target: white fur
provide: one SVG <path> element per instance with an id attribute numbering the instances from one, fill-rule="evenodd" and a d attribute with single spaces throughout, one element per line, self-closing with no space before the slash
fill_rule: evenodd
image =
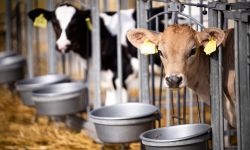
<path id="1" fill-rule="evenodd" d="M 57 45 L 59 49 L 63 52 L 66 50 L 67 46 L 67 45 L 71 44 L 71 43 L 67 37 L 66 32 L 67 27 L 72 18 L 76 11 L 76 9 L 74 7 L 70 6 L 61 6 L 57 8 L 55 12 L 56 17 L 59 22 L 59 24 L 62 30 L 61 34 L 59 38 L 56 42 Z"/>
<path id="2" fill-rule="evenodd" d="M 121 19 L 121 41 L 122 45 L 127 46 L 126 34 L 129 29 L 131 29 L 135 28 L 135 20 L 133 18 L 132 14 L 133 14 L 135 10 L 133 9 L 129 9 L 127 10 L 122 10 L 120 11 Z M 104 13 L 101 13 L 100 16 L 104 21 L 105 26 L 106 26 L 109 31 L 113 36 L 117 35 L 118 25 L 118 15 L 116 12 L 114 15 L 110 16 Z"/>
<path id="3" fill-rule="evenodd" d="M 118 90 L 117 90 L 111 89 L 113 90 L 107 90 L 106 93 L 105 103 L 106 107 L 108 105 L 112 105 L 117 104 L 121 101 L 118 99 Z M 122 93 L 122 98 L 121 103 L 127 103 L 128 101 L 128 93 L 126 89 L 122 88 L 121 95 Z"/>
<path id="4" fill-rule="evenodd" d="M 134 72 L 135 73 L 139 72 L 139 60 L 137 58 L 133 57 L 132 57 L 130 61 L 131 64 Z"/>

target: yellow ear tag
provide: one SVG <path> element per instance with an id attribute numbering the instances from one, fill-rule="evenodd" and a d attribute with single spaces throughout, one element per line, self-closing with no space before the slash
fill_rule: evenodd
<path id="1" fill-rule="evenodd" d="M 91 32 L 93 30 L 93 26 L 91 22 L 89 17 L 85 19 L 87 26 L 87 27 Z"/>
<path id="2" fill-rule="evenodd" d="M 207 55 L 209 55 L 215 51 L 216 51 L 216 49 L 217 45 L 216 42 L 212 37 L 206 45 L 204 51 L 206 54 Z"/>
<path id="3" fill-rule="evenodd" d="M 158 51 L 155 44 L 151 42 L 147 39 L 146 39 L 140 47 L 141 54 L 144 54 L 145 55 L 158 53 Z"/>
<path id="4" fill-rule="evenodd" d="M 34 25 L 35 27 L 46 28 L 47 26 L 47 21 L 45 17 L 44 18 L 44 14 L 40 14 L 39 16 L 35 18 L 33 26 Z"/>

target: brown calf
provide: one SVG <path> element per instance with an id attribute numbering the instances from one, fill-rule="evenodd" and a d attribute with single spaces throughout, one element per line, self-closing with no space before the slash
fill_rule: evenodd
<path id="1" fill-rule="evenodd" d="M 197 32 L 189 26 L 185 25 L 173 25 L 166 28 L 163 33 L 158 33 L 145 29 L 133 29 L 127 32 L 127 36 L 129 40 L 133 45 L 139 49 L 143 43 L 146 39 L 155 44 L 158 48 L 164 68 L 165 72 L 165 86 L 171 88 L 179 88 L 187 86 L 197 93 L 201 97 L 209 104 L 210 103 L 209 62 L 209 55 L 205 55 L 204 48 L 212 37 L 216 42 L 217 47 L 222 43 L 223 49 L 223 87 L 224 109 L 225 117 L 233 127 L 236 127 L 235 106 L 235 93 L 234 88 L 235 76 L 234 57 L 233 40 L 233 30 L 224 31 L 216 28 L 208 28 L 201 32 Z"/>

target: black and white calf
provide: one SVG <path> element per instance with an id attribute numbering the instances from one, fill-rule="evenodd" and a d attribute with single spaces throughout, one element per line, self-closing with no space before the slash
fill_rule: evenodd
<path id="1" fill-rule="evenodd" d="M 91 58 L 92 54 L 91 45 L 91 31 L 87 28 L 86 18 L 91 18 L 91 14 L 90 10 L 80 10 L 73 6 L 68 4 L 62 4 L 57 7 L 54 11 L 50 11 L 42 9 L 35 9 L 29 12 L 29 17 L 34 21 L 36 17 L 42 13 L 47 20 L 52 22 L 54 30 L 56 34 L 56 48 L 58 51 L 63 53 L 68 52 L 71 50 L 80 55 L 84 59 Z M 106 105 L 112 104 L 116 103 L 117 99 L 116 82 L 118 74 L 117 73 L 117 56 L 116 35 L 118 20 L 118 15 L 114 12 L 108 12 L 106 13 L 102 13 L 100 14 L 101 56 L 101 71 L 104 72 L 105 71 L 111 74 L 110 83 L 112 84 L 112 88 L 106 92 Z M 122 69 L 123 73 L 122 86 L 123 102 L 127 102 L 127 94 L 125 81 L 128 77 L 130 75 L 138 71 L 138 67 L 137 52 L 135 48 L 127 41 L 126 34 L 127 31 L 132 28 L 135 28 L 136 24 L 136 12 L 133 8 L 128 10 L 121 10 L 121 17 L 122 25 L 121 29 L 122 57 Z M 158 9 L 154 9 L 153 12 L 155 14 L 163 11 L 163 7 Z"/>

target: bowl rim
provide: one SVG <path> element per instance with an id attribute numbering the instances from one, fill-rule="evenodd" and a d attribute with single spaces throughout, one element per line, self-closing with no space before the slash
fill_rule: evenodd
<path id="1" fill-rule="evenodd" d="M 32 93 L 32 97 L 48 97 L 63 96 L 68 96 L 66 95 L 81 93 L 82 89 L 83 91 L 84 86 L 85 85 L 81 82 L 76 81 L 74 82 L 59 83 L 48 85 L 46 85 L 46 86 L 42 88 L 37 90 L 33 90 Z M 67 92 L 62 92 L 46 93 L 37 93 L 45 89 L 47 90 L 51 88 L 57 88 L 63 85 L 74 85 L 78 87 L 73 91 Z"/>
<path id="2" fill-rule="evenodd" d="M 156 113 L 159 113 L 159 108 L 153 105 L 144 103 L 129 102 L 129 103 L 116 104 L 114 105 L 106 106 L 93 110 L 89 113 L 89 117 L 93 119 L 104 120 L 122 120 L 131 119 L 140 118 L 152 115 Z M 102 117 L 93 115 L 93 113 L 97 112 L 97 111 L 110 108 L 115 107 L 121 107 L 125 105 L 139 105 L 149 107 L 153 108 L 152 109 L 152 111 L 139 115 L 133 116 L 117 117 Z"/>
<path id="3" fill-rule="evenodd" d="M 61 74 L 45 74 L 47 75 L 38 76 L 28 79 L 21 80 L 16 82 L 15 85 L 16 89 L 20 91 L 30 91 L 42 88 L 47 85 L 51 85 L 50 84 L 61 82 L 59 81 L 69 80 L 69 76 L 68 76 Z M 40 82 L 30 83 L 30 81 L 35 80 L 41 79 L 45 79 L 46 77 L 56 77 L 56 76 L 58 77 L 52 80 L 54 81 L 47 81 L 45 80 L 45 82 Z"/>
<path id="4" fill-rule="evenodd" d="M 180 141 L 187 140 L 200 136 L 209 134 L 210 132 L 211 134 L 211 130 L 212 130 L 210 125 L 206 124 L 183 124 L 181 125 L 177 125 L 161 128 L 154 129 L 144 132 L 140 135 L 140 139 L 143 141 L 155 143 L 163 143 L 176 142 Z M 206 128 L 202 131 L 198 133 L 184 137 L 177 138 L 169 140 L 158 140 L 150 138 L 144 137 L 145 134 L 159 130 L 166 130 L 166 129 L 170 130 L 174 128 L 185 127 L 189 127 L 192 126 L 202 126 Z"/>

